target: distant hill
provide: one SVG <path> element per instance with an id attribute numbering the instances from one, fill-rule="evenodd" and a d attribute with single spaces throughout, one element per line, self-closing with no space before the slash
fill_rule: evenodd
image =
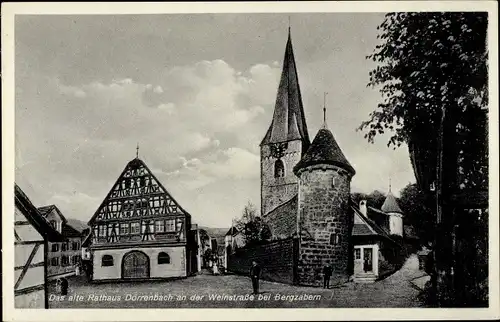
<path id="1" fill-rule="evenodd" d="M 84 222 L 80 220 L 71 218 L 67 218 L 67 222 L 70 226 L 74 228 L 80 232 L 81 232 L 85 229 L 90 227 Z"/>
<path id="2" fill-rule="evenodd" d="M 200 226 L 199 229 L 204 229 L 210 236 L 215 238 L 218 237 L 224 237 L 227 232 L 228 232 L 229 228 L 218 228 L 206 227 Z"/>

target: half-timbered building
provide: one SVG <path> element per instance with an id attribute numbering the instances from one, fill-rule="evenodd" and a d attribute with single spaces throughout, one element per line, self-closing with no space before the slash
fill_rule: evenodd
<path id="1" fill-rule="evenodd" d="M 62 235 L 50 225 L 48 221 L 42 216 L 26 195 L 16 183 L 15 185 L 15 219 L 14 232 L 15 240 L 14 244 L 15 254 L 15 261 L 14 265 L 15 277 L 14 287 L 15 303 L 15 308 L 48 308 L 48 297 L 47 258 L 48 242 L 55 242 L 62 241 Z"/>
<path id="2" fill-rule="evenodd" d="M 187 276 L 195 272 L 197 267 L 195 234 L 191 229 L 191 216 L 174 199 L 141 159 L 135 158 L 129 162 L 89 222 L 92 234 L 90 248 L 93 266 L 93 281 L 120 280 L 160 279 Z"/>

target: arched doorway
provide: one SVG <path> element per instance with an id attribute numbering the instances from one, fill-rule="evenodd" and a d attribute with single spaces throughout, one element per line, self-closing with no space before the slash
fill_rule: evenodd
<path id="1" fill-rule="evenodd" d="M 132 251 L 127 253 L 123 256 L 122 263 L 122 278 L 136 279 L 143 278 L 150 278 L 150 261 L 148 256 L 144 253 L 140 251 Z"/>

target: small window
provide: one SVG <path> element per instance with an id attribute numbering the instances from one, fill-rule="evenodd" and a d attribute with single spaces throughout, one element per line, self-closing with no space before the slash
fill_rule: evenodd
<path id="1" fill-rule="evenodd" d="M 168 254 L 164 252 L 160 252 L 158 256 L 158 264 L 170 264 L 170 258 Z"/>
<path id="2" fill-rule="evenodd" d="M 274 177 L 276 178 L 280 178 L 284 177 L 285 173 L 284 164 L 282 160 L 279 159 L 275 161 L 274 168 Z"/>
<path id="3" fill-rule="evenodd" d="M 330 236 L 330 242 L 329 240 L 330 245 L 336 245 L 337 243 L 337 235 L 336 233 L 332 233 Z"/>
<path id="4" fill-rule="evenodd" d="M 131 223 L 130 233 L 133 234 L 139 234 L 140 232 L 140 226 L 139 222 L 135 222 Z"/>
<path id="5" fill-rule="evenodd" d="M 67 244 L 66 243 L 62 243 L 61 246 L 61 251 L 66 251 L 67 249 Z"/>
<path id="6" fill-rule="evenodd" d="M 128 235 L 129 233 L 129 224 L 127 223 L 122 223 L 120 226 L 120 235 Z"/>
<path id="7" fill-rule="evenodd" d="M 354 250 L 355 254 L 355 259 L 361 259 L 361 249 L 357 248 Z"/>
<path id="8" fill-rule="evenodd" d="M 58 252 L 59 250 L 59 244 L 55 243 L 51 245 L 51 251 L 54 252 Z"/>
<path id="9" fill-rule="evenodd" d="M 335 187 L 336 185 L 336 177 L 333 177 L 332 180 L 332 186 Z"/>
<path id="10" fill-rule="evenodd" d="M 165 230 L 165 224 L 163 220 L 158 220 L 156 221 L 155 222 L 155 232 L 164 232 Z"/>
<path id="11" fill-rule="evenodd" d="M 165 229 L 165 231 L 170 232 L 176 231 L 176 223 L 175 219 L 168 219 L 170 220 L 166 220 Z"/>
<path id="12" fill-rule="evenodd" d="M 50 223 L 53 228 L 57 230 L 58 226 L 56 221 L 55 220 L 51 220 Z"/>
<path id="13" fill-rule="evenodd" d="M 106 237 L 106 226 L 104 225 L 100 225 L 99 228 L 99 237 Z"/>
<path id="14" fill-rule="evenodd" d="M 105 267 L 106 266 L 112 266 L 114 265 L 113 261 L 113 257 L 110 255 L 103 255 L 102 257 L 102 261 L 101 266 Z"/>
<path id="15" fill-rule="evenodd" d="M 57 257 L 55 257 L 51 259 L 51 266 L 59 266 L 59 258 Z"/>
<path id="16" fill-rule="evenodd" d="M 341 234 L 337 234 L 336 237 L 336 244 L 338 245 L 342 244 L 342 236 Z"/>
<path id="17" fill-rule="evenodd" d="M 64 267 L 69 265 L 69 261 L 68 256 L 61 256 L 61 266 L 63 266 Z"/>

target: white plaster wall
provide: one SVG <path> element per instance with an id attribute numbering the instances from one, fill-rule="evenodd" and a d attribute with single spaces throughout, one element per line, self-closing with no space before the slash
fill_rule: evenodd
<path id="1" fill-rule="evenodd" d="M 401 215 L 392 213 L 391 212 L 389 220 L 390 228 L 390 233 L 393 234 L 401 236 L 403 236 L 403 221 Z"/>
<path id="2" fill-rule="evenodd" d="M 44 289 L 43 289 L 29 293 L 15 296 L 15 308 L 45 308 L 45 296 Z"/>
<path id="3" fill-rule="evenodd" d="M 39 285 L 44 284 L 44 268 L 45 267 L 41 266 L 39 267 L 29 268 L 23 278 L 20 284 L 17 289 L 21 290 L 22 289 L 30 287 Z M 15 281 L 16 283 L 18 279 L 22 270 L 16 270 L 15 273 Z"/>
<path id="4" fill-rule="evenodd" d="M 111 279 L 120 279 L 121 275 L 122 259 L 125 254 L 131 251 L 141 251 L 149 257 L 150 263 L 150 278 L 186 277 L 186 250 L 184 246 L 180 246 L 178 247 L 139 248 L 116 249 L 104 250 L 94 250 L 93 260 L 94 272 L 93 276 L 94 280 Z M 165 252 L 169 254 L 170 258 L 170 264 L 164 264 L 158 265 L 158 254 L 161 252 Z M 101 264 L 103 255 L 109 255 L 113 256 L 114 264 L 113 266 L 102 267 Z"/>
<path id="5" fill-rule="evenodd" d="M 35 244 L 15 244 L 15 261 L 14 266 L 16 267 L 25 265 L 35 246 Z M 39 247 L 31 262 L 32 265 L 37 264 L 44 261 L 44 246 L 42 243 Z"/>

